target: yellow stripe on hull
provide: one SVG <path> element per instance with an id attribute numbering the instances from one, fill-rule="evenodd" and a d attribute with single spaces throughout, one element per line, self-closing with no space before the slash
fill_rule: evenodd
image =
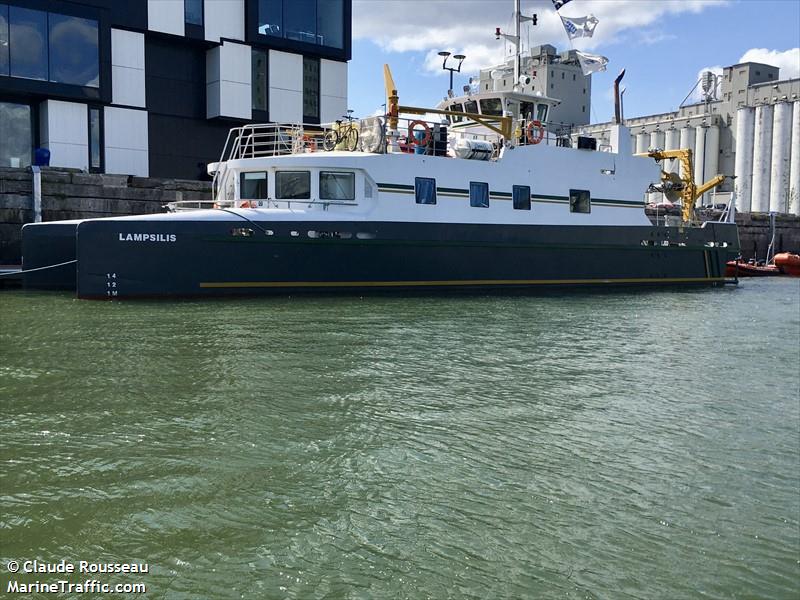
<path id="1" fill-rule="evenodd" d="M 569 279 L 535 280 L 445 280 L 419 281 L 333 281 L 311 282 L 303 281 L 293 282 L 289 281 L 277 282 L 202 282 L 198 285 L 202 288 L 280 288 L 284 287 L 305 288 L 388 287 L 480 286 L 499 285 L 543 285 L 566 284 L 570 285 L 593 284 L 678 283 L 724 282 L 725 277 L 691 277 L 689 278 L 638 278 L 616 279 Z"/>

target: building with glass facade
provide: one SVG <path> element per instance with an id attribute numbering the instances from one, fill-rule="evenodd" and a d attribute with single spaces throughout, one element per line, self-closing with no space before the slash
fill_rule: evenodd
<path id="1" fill-rule="evenodd" d="M 35 147 L 51 151 L 51 165 L 84 169 L 88 171 L 160 177 L 199 178 L 205 171 L 205 164 L 218 159 L 229 129 L 248 122 L 325 123 L 340 118 L 347 110 L 347 65 L 351 51 L 351 0 L 0 0 L 0 167 L 24 167 L 31 164 Z"/>

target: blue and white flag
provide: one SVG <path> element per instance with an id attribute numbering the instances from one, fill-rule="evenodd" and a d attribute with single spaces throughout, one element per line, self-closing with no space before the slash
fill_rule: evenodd
<path id="1" fill-rule="evenodd" d="M 585 17 L 574 18 L 565 17 L 561 16 L 562 23 L 570 40 L 582 37 L 592 37 L 595 29 L 599 21 L 594 15 L 591 14 Z"/>
<path id="2" fill-rule="evenodd" d="M 594 72 L 605 71 L 609 61 L 606 57 L 575 50 L 576 54 L 578 57 L 582 71 L 584 75 L 589 75 Z"/>
<path id="3" fill-rule="evenodd" d="M 558 11 L 563 5 L 567 4 L 570 0 L 552 0 L 554 6 L 556 11 Z"/>

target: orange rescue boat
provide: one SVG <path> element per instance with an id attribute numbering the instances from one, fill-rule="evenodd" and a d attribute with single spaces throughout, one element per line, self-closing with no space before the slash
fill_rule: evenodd
<path id="1" fill-rule="evenodd" d="M 773 260 L 774 265 L 780 270 L 782 274 L 796 277 L 800 277 L 800 255 L 786 252 L 776 254 Z"/>

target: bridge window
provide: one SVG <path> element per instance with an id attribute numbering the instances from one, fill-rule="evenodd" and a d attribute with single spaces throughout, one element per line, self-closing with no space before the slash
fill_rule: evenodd
<path id="1" fill-rule="evenodd" d="M 470 182 L 470 207 L 489 207 L 489 190 L 488 183 L 480 182 Z"/>
<path id="2" fill-rule="evenodd" d="M 578 190 L 570 189 L 569 202 L 570 200 L 570 212 L 577 213 L 591 213 L 591 206 L 590 191 L 586 190 Z"/>
<path id="3" fill-rule="evenodd" d="M 531 210 L 531 190 L 530 186 L 514 185 L 512 189 L 513 208 L 519 210 Z"/>
<path id="4" fill-rule="evenodd" d="M 267 184 L 267 172 L 244 172 L 240 174 L 240 198 L 249 200 L 258 199 L 268 199 Z"/>
<path id="5" fill-rule="evenodd" d="M 276 198 L 283 199 L 310 199 L 310 173 L 306 171 L 279 171 L 275 173 L 276 179 L 275 183 L 276 187 Z"/>
<path id="6" fill-rule="evenodd" d="M 481 113 L 484 115 L 498 116 L 502 116 L 503 110 L 502 106 L 502 102 L 500 98 L 487 98 L 485 99 L 481 99 L 480 102 Z"/>
<path id="7" fill-rule="evenodd" d="M 355 199 L 355 174 L 351 172 L 329 172 L 321 171 L 319 181 L 320 199 L 327 200 L 346 200 L 351 201 Z"/>
<path id="8" fill-rule="evenodd" d="M 477 102 L 473 100 L 470 100 L 465 102 L 464 106 L 465 110 L 464 112 L 472 114 L 478 114 L 478 107 Z"/>
<path id="9" fill-rule="evenodd" d="M 415 196 L 417 204 L 437 204 L 436 193 L 436 181 L 432 178 L 417 177 L 415 180 Z"/>

